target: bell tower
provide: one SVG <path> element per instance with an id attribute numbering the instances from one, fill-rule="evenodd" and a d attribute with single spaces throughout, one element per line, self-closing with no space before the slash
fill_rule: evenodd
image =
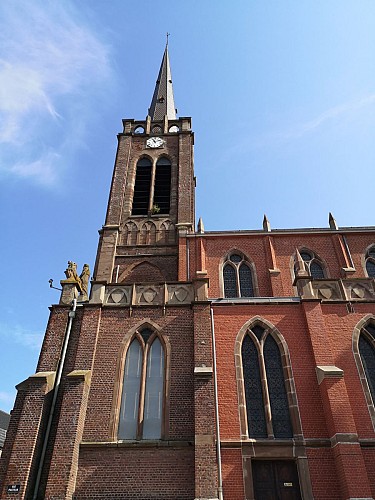
<path id="1" fill-rule="evenodd" d="M 192 131 L 190 118 L 176 118 L 172 81 L 168 50 L 166 45 L 162 60 L 151 103 L 146 120 L 123 119 L 123 131 L 118 134 L 118 145 L 105 223 L 101 230 L 94 273 L 94 281 L 103 283 L 128 283 L 154 281 L 176 281 L 178 277 L 178 246 L 177 238 L 179 230 L 189 231 L 194 228 L 194 194 L 195 184 L 193 166 L 193 148 L 194 136 Z"/>

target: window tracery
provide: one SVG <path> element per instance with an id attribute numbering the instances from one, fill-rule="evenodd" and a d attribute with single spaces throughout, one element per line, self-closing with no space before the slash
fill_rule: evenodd
<path id="1" fill-rule="evenodd" d="M 272 437 L 286 439 L 294 437 L 290 416 L 288 399 L 285 384 L 285 379 L 279 346 L 267 328 L 257 324 L 248 329 L 243 339 L 241 352 L 248 433 L 249 438 L 259 439 Z"/>
<path id="2" fill-rule="evenodd" d="M 160 338 L 154 331 L 146 327 L 137 332 L 130 344 L 126 354 L 118 431 L 118 438 L 123 440 L 158 439 L 162 438 L 165 383 L 165 350 Z"/>
<path id="3" fill-rule="evenodd" d="M 325 279 L 326 275 L 324 266 L 321 260 L 315 253 L 310 250 L 304 249 L 300 250 L 300 252 L 306 270 L 313 279 Z M 295 267 L 296 269 L 296 264 Z"/>
<path id="4" fill-rule="evenodd" d="M 231 253 L 225 260 L 223 267 L 223 280 L 224 296 L 227 298 L 252 297 L 255 295 L 254 290 L 253 273 L 249 263 L 241 253 Z"/>

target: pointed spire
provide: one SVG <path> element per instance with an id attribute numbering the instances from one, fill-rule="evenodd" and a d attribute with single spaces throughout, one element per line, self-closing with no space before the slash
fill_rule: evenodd
<path id="1" fill-rule="evenodd" d="M 204 232 L 204 226 L 202 218 L 200 216 L 198 223 L 197 232 L 201 234 L 205 233 Z"/>
<path id="2" fill-rule="evenodd" d="M 296 277 L 303 277 L 308 276 L 308 274 L 306 270 L 305 263 L 297 247 L 296 250 L 295 269 L 295 273 Z"/>
<path id="3" fill-rule="evenodd" d="M 331 212 L 329 212 L 329 224 L 330 228 L 334 230 L 338 230 L 338 228 L 337 223 Z"/>
<path id="4" fill-rule="evenodd" d="M 164 116 L 167 116 L 168 120 L 176 120 L 176 112 L 173 93 L 172 79 L 169 60 L 168 47 L 168 38 L 169 34 L 167 34 L 167 41 L 155 88 L 151 104 L 148 113 L 152 120 L 163 120 Z"/>
<path id="5" fill-rule="evenodd" d="M 270 232 L 271 230 L 270 222 L 269 221 L 266 215 L 267 214 L 264 214 L 263 223 L 263 230 L 267 232 Z"/>

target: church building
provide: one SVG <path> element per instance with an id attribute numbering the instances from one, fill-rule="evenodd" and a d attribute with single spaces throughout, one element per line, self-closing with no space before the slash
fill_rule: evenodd
<path id="1" fill-rule="evenodd" d="M 52 306 L 36 372 L 16 386 L 18 391 L 0 463 L 0 499 L 217 500 L 322 500 L 375 499 L 375 227 L 339 227 L 330 213 L 327 227 L 316 229 L 273 229 L 265 216 L 262 230 L 205 231 L 202 220 L 195 221 L 194 135 L 190 117 L 176 117 L 169 57 L 166 47 L 146 120 L 125 119 L 120 133 L 105 221 L 102 227 L 89 291 L 90 268 L 86 263 L 80 276 L 75 262 L 69 261 L 59 303 Z"/>

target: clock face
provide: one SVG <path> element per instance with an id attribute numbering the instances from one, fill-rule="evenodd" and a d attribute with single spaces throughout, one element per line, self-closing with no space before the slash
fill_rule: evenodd
<path id="1" fill-rule="evenodd" d="M 164 141 L 162 138 L 158 137 L 152 137 L 148 139 L 146 143 L 147 147 L 154 148 L 158 148 L 164 145 Z"/>

